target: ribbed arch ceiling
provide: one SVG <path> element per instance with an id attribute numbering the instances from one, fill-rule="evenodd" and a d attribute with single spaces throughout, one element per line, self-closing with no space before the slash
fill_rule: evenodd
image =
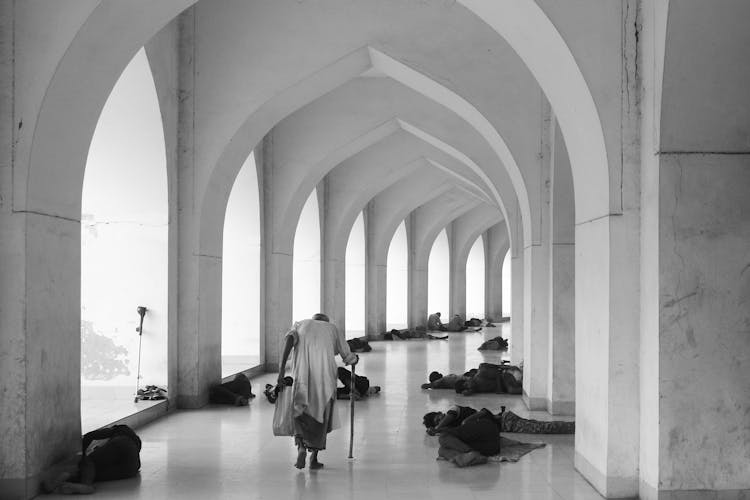
<path id="1" fill-rule="evenodd" d="M 329 177 L 347 176 L 356 179 L 347 169 L 359 168 L 365 171 L 375 168 L 382 169 L 384 176 L 392 175 L 392 170 L 400 164 L 407 167 L 419 156 L 437 171 L 450 174 L 449 179 L 473 193 L 484 202 L 496 204 L 491 186 L 483 178 L 483 169 L 476 161 L 482 162 L 486 171 L 497 163 L 494 154 L 482 137 L 458 115 L 389 78 L 356 78 L 305 106 L 279 123 L 273 130 L 273 144 L 280 152 L 275 158 L 276 175 L 279 179 L 280 199 L 290 200 L 277 205 L 282 214 L 279 228 L 289 227 L 299 214 L 301 193 L 306 192 L 329 170 Z M 369 197 L 373 197 L 372 184 L 350 185 L 350 191 L 368 193 L 351 208 L 351 215 L 361 209 Z M 515 192 L 505 188 L 505 197 L 514 206 Z M 361 157 L 368 157 L 369 163 L 363 166 Z M 508 188 L 511 182 L 506 178 L 502 185 Z M 279 237 L 274 241 L 287 241 L 289 237 Z M 382 163 L 378 164 L 378 155 L 382 155 Z"/>
<path id="2" fill-rule="evenodd" d="M 194 84 L 190 90 L 196 116 L 196 192 L 203 198 L 201 246 L 211 253 L 219 243 L 216 232 L 232 182 L 249 151 L 272 126 L 289 113 L 357 75 L 387 74 L 459 113 L 488 139 L 518 191 L 525 240 L 530 238 L 529 215 L 535 204 L 524 201 L 523 184 L 527 173 L 533 184 L 537 139 L 531 131 L 538 118 L 540 88 L 533 76 L 539 78 L 558 115 L 574 161 L 574 177 L 589 196 L 576 211 L 579 219 L 608 214 L 607 160 L 595 105 L 573 57 L 559 33 L 538 6 L 514 2 L 499 2 L 484 6 L 477 2 L 388 4 L 361 2 L 326 10 L 321 17 L 319 2 L 230 2 L 167 0 L 156 4 L 109 2 L 99 4 L 81 27 L 49 81 L 30 151 L 32 170 L 19 172 L 16 185 L 29 187 L 18 191 L 15 207 L 64 216 L 77 213 L 82 172 L 79 165 L 100 107 L 124 64 L 159 28 L 191 4 L 189 24 L 199 48 L 192 59 Z M 61 133 L 60 122 L 72 124 Z M 93 76 L 81 83 L 79 74 Z M 589 177 L 581 183 L 583 169 Z M 585 129 L 588 136 L 575 135 Z"/>

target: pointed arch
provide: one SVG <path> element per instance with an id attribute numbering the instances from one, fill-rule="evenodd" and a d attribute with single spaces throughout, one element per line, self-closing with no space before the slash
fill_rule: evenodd
<path id="1" fill-rule="evenodd" d="M 481 237 L 478 237 L 473 244 L 469 252 L 466 267 L 466 320 L 472 317 L 481 318 L 485 318 L 485 313 L 484 309 L 485 301 L 485 255 L 484 246 Z"/>
<path id="2" fill-rule="evenodd" d="M 321 312 L 320 289 L 321 278 L 320 273 L 320 226 L 319 207 L 317 191 L 313 189 L 306 202 L 299 217 L 295 233 L 293 257 L 293 315 L 294 321 L 310 318 L 314 313 Z"/>
<path id="3" fill-rule="evenodd" d="M 443 228 L 438 234 L 434 241 L 429 255 L 428 268 L 428 311 L 433 312 L 440 311 L 444 318 L 448 318 L 449 304 L 449 243 L 446 231 Z"/>
<path id="4" fill-rule="evenodd" d="M 365 232 L 363 215 L 360 211 L 351 229 L 346 249 L 345 266 L 345 301 L 346 339 L 364 336 L 365 332 Z"/>
<path id="5" fill-rule="evenodd" d="M 236 178 L 228 201 L 224 224 L 222 254 L 222 335 L 221 344 L 222 366 L 222 378 L 258 365 L 260 361 L 260 330 L 259 315 L 260 293 L 260 215 L 258 181 L 255 159 L 255 155 L 251 153 Z"/>
<path id="6" fill-rule="evenodd" d="M 388 330 L 406 328 L 408 320 L 407 301 L 408 257 L 408 248 L 405 221 L 401 221 L 392 237 L 388 250 L 387 259 L 386 325 Z"/>
<path id="7" fill-rule="evenodd" d="M 133 387 L 142 385 L 137 378 L 138 369 L 152 383 L 166 387 L 168 380 L 168 354 L 167 343 L 168 321 L 168 189 L 165 146 L 162 120 L 154 80 L 145 52 L 142 48 L 126 66 L 104 105 L 90 143 L 83 182 L 81 202 L 81 410 L 83 431 L 91 430 L 146 407 L 132 408 Z M 142 336 L 132 335 L 139 318 L 135 308 L 140 306 L 147 307 Z M 115 408 L 117 413 L 102 414 L 101 408 Z M 142 341 L 142 355 L 139 355 L 139 340 Z"/>

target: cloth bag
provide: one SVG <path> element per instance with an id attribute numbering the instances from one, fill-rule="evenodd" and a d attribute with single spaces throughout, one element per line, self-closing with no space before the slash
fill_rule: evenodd
<path id="1" fill-rule="evenodd" d="M 293 405 L 293 392 L 292 387 L 287 386 L 279 393 L 275 404 L 275 408 L 273 420 L 273 434 L 276 436 L 294 436 Z"/>

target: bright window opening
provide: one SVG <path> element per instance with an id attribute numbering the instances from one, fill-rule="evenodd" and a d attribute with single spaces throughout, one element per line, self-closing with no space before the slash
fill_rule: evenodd
<path id="1" fill-rule="evenodd" d="M 155 86 L 145 51 L 141 49 L 125 69 L 113 89 L 102 111 L 89 148 L 82 193 L 81 252 L 81 412 L 83 433 L 103 426 L 155 404 L 149 401 L 134 402 L 136 389 L 152 384 L 167 389 L 168 290 L 167 285 L 168 192 L 163 128 Z M 140 326 L 139 306 L 145 307 L 142 336 L 135 329 Z"/>
<path id="2" fill-rule="evenodd" d="M 321 312 L 320 289 L 320 228 L 317 192 L 314 188 L 302 210 L 296 230 L 294 242 L 293 273 L 293 317 L 294 321 L 310 318 L 316 313 Z"/>
<path id="3" fill-rule="evenodd" d="M 345 308 L 346 320 L 346 339 L 365 336 L 365 239 L 364 218 L 361 212 L 352 227 L 347 245 L 345 265 L 345 276 L 346 304 Z"/>
<path id="4" fill-rule="evenodd" d="M 512 299 L 511 290 L 512 290 L 511 283 L 512 278 L 510 251 L 507 251 L 501 262 L 502 270 L 502 310 L 504 316 L 510 316 L 511 312 Z"/>
<path id="5" fill-rule="evenodd" d="M 485 257 L 483 240 L 480 236 L 474 243 L 469 253 L 466 268 L 466 319 L 475 318 L 483 319 L 485 316 Z"/>
<path id="6" fill-rule="evenodd" d="M 439 234 L 434 242 L 430 253 L 428 267 L 428 315 L 437 312 L 441 312 L 443 322 L 447 323 L 450 318 L 449 315 L 449 245 L 446 231 L 442 230 Z"/>
<path id="7" fill-rule="evenodd" d="M 257 174 L 254 154 L 250 154 L 237 176 L 228 200 L 224 224 L 222 270 L 222 376 L 225 377 L 253 367 L 260 364 L 259 305 L 260 301 L 260 219 Z"/>
<path id="8" fill-rule="evenodd" d="M 387 330 L 407 328 L 407 308 L 408 268 L 408 247 L 405 223 L 403 221 L 398 227 L 390 243 L 387 258 L 387 282 L 386 317 Z"/>

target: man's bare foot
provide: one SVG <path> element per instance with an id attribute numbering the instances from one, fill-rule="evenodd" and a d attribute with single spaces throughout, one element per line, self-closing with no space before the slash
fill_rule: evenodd
<path id="1" fill-rule="evenodd" d="M 321 469 L 325 466 L 324 465 L 318 461 L 318 450 L 313 450 L 312 455 L 311 453 L 310 469 L 312 470 L 316 470 Z"/>
<path id="2" fill-rule="evenodd" d="M 306 463 L 307 453 L 305 449 L 306 448 L 300 448 L 298 451 L 298 455 L 296 463 L 294 464 L 296 468 L 301 469 L 305 467 Z"/>
<path id="3" fill-rule="evenodd" d="M 465 467 L 473 465 L 486 464 L 488 461 L 487 457 L 481 455 L 478 451 L 472 450 L 472 451 L 455 456 L 452 460 L 458 467 Z"/>
<path id="4" fill-rule="evenodd" d="M 46 493 L 51 493 L 64 482 L 67 482 L 72 476 L 71 472 L 65 471 L 57 475 L 51 479 L 45 479 L 42 483 L 42 490 Z"/>

